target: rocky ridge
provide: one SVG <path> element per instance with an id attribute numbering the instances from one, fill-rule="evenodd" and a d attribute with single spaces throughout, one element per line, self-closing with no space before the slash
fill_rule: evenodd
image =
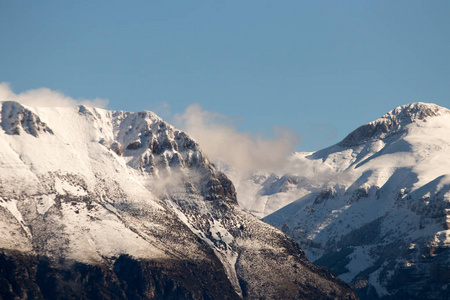
<path id="1" fill-rule="evenodd" d="M 299 242 L 312 262 L 329 267 L 339 277 L 352 285 L 362 299 L 445 299 L 450 297 L 450 192 L 450 154 L 450 110 L 433 104 L 414 103 L 397 108 L 375 121 L 362 126 L 350 134 L 340 143 L 313 153 L 297 153 L 290 157 L 289 169 L 271 174 L 261 173 L 254 174 L 240 185 L 254 192 L 246 198 L 238 198 L 247 209 L 257 214 Z"/>
<path id="2" fill-rule="evenodd" d="M 103 110 L 84 106 L 73 108 L 31 108 L 12 102 L 2 102 L 0 141 L 0 233 L 3 238 L 0 242 L 0 296 L 5 299 L 24 298 L 47 299 L 81 298 L 122 299 L 205 299 L 270 298 L 275 299 L 298 298 L 356 298 L 351 289 L 326 269 L 312 265 L 297 244 L 282 233 L 241 210 L 237 204 L 236 194 L 232 182 L 210 162 L 194 140 L 150 112 L 133 113 Z"/>
<path id="3" fill-rule="evenodd" d="M 430 117 L 441 116 L 446 114 L 450 114 L 450 110 L 436 105 L 419 102 L 398 107 L 384 115 L 380 118 L 374 121 L 360 127 L 351 133 L 338 144 L 340 147 L 354 147 L 366 143 L 371 140 L 382 140 L 392 135 L 400 132 L 406 126 L 412 123 L 423 121 L 426 121 Z"/>

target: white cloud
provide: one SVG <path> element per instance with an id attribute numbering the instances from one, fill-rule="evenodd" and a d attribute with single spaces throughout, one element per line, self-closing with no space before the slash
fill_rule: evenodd
<path id="1" fill-rule="evenodd" d="M 89 106 L 99 107 L 103 108 L 107 106 L 108 100 L 97 98 L 90 100 L 80 99 L 76 100 L 57 91 L 52 90 L 48 88 L 41 88 L 29 90 L 18 94 L 14 93 L 7 82 L 2 82 L 0 85 L 0 101 L 16 101 L 22 104 L 34 107 L 65 107 L 76 106 L 81 104 Z"/>
<path id="2" fill-rule="evenodd" d="M 265 137 L 262 135 L 254 135 L 238 131 L 230 118 L 218 113 L 203 110 L 199 105 L 194 104 L 188 107 L 182 115 L 176 115 L 174 119 L 177 125 L 188 132 L 199 144 L 206 154 L 214 161 L 222 161 L 232 166 L 233 169 L 245 172 L 260 170 L 274 170 L 283 166 L 286 162 L 290 154 L 294 151 L 294 147 L 299 141 L 299 136 L 291 130 L 279 127 L 275 128 L 269 137 Z"/>
<path id="3" fill-rule="evenodd" d="M 194 104 L 188 107 L 182 115 L 175 115 L 174 120 L 177 126 L 185 130 L 196 140 L 207 155 L 216 162 L 224 162 L 236 170 L 246 172 L 261 170 L 273 171 L 283 166 L 299 141 L 299 136 L 291 130 L 279 127 L 275 128 L 270 136 L 256 135 L 240 132 L 236 129 L 234 120 L 222 114 L 203 110 L 199 105 Z M 0 101 L 15 101 L 33 107 L 68 107 L 82 104 L 97 107 L 106 107 L 108 100 L 97 98 L 92 100 L 74 99 L 60 92 L 45 88 L 33 89 L 16 94 L 5 81 L 0 86 Z M 168 113 L 169 109 L 168 104 L 163 104 L 159 109 Z"/>

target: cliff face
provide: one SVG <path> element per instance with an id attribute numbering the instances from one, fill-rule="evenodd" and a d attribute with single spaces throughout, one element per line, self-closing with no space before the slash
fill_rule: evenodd
<path id="1" fill-rule="evenodd" d="M 1 237 L 0 294 L 4 299 L 27 298 L 61 299 L 70 298 L 135 299 L 161 299 L 308 298 L 356 298 L 351 289 L 327 270 L 312 265 L 297 244 L 282 233 L 241 210 L 238 205 L 233 184 L 224 174 L 218 171 L 189 136 L 169 125 L 151 112 L 132 113 L 97 109 L 82 106 L 75 108 L 31 108 L 12 102 L 2 102 L 0 138 L 0 231 Z"/>

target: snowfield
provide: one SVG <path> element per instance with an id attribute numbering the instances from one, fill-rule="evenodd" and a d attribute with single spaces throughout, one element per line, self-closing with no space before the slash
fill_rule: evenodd
<path id="1" fill-rule="evenodd" d="M 2 285 L 0 298 L 45 298 L 52 297 L 121 299 L 140 298 L 232 299 L 281 298 L 357 298 L 349 286 L 326 270 L 312 265 L 297 244 L 281 232 L 245 212 L 238 206 L 234 187 L 230 180 L 213 165 L 194 140 L 150 112 L 133 113 L 100 109 L 84 106 L 59 108 L 29 107 L 10 101 L 1 103 L 0 161 L 0 272 Z"/>
<path id="2" fill-rule="evenodd" d="M 450 253 L 449 249 L 450 219 L 450 110 L 433 104 L 414 103 L 397 108 L 378 119 L 357 129 L 336 145 L 313 153 L 294 153 L 288 168 L 277 173 L 254 173 L 237 184 L 238 199 L 242 207 L 269 223 L 274 225 L 298 241 L 311 261 L 329 267 L 342 279 L 350 283 L 357 291 L 360 297 L 369 299 L 381 297 L 425 299 L 442 299 L 450 297 Z"/>

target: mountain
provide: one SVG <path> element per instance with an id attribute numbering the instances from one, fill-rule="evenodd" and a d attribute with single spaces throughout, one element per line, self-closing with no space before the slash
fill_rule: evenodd
<path id="1" fill-rule="evenodd" d="M 354 292 L 327 269 L 310 264 L 298 244 L 278 230 L 245 212 L 238 206 L 235 189 L 231 181 L 212 164 L 192 138 L 168 124 L 151 112 L 134 113 L 99 109 L 85 106 L 60 108 L 33 108 L 14 102 L 0 102 L 0 299 L 261 299 L 289 299 L 293 298 L 324 299 L 335 298 L 356 299 Z"/>
<path id="2" fill-rule="evenodd" d="M 256 173 L 237 184 L 238 198 L 244 208 L 269 223 L 274 225 L 299 242 L 309 259 L 317 264 L 329 267 L 340 278 L 351 284 L 362 299 L 450 299 L 450 110 L 433 104 L 415 103 L 396 108 L 375 121 L 359 127 L 338 144 L 313 153 L 295 153 L 286 168 L 276 173 Z"/>

